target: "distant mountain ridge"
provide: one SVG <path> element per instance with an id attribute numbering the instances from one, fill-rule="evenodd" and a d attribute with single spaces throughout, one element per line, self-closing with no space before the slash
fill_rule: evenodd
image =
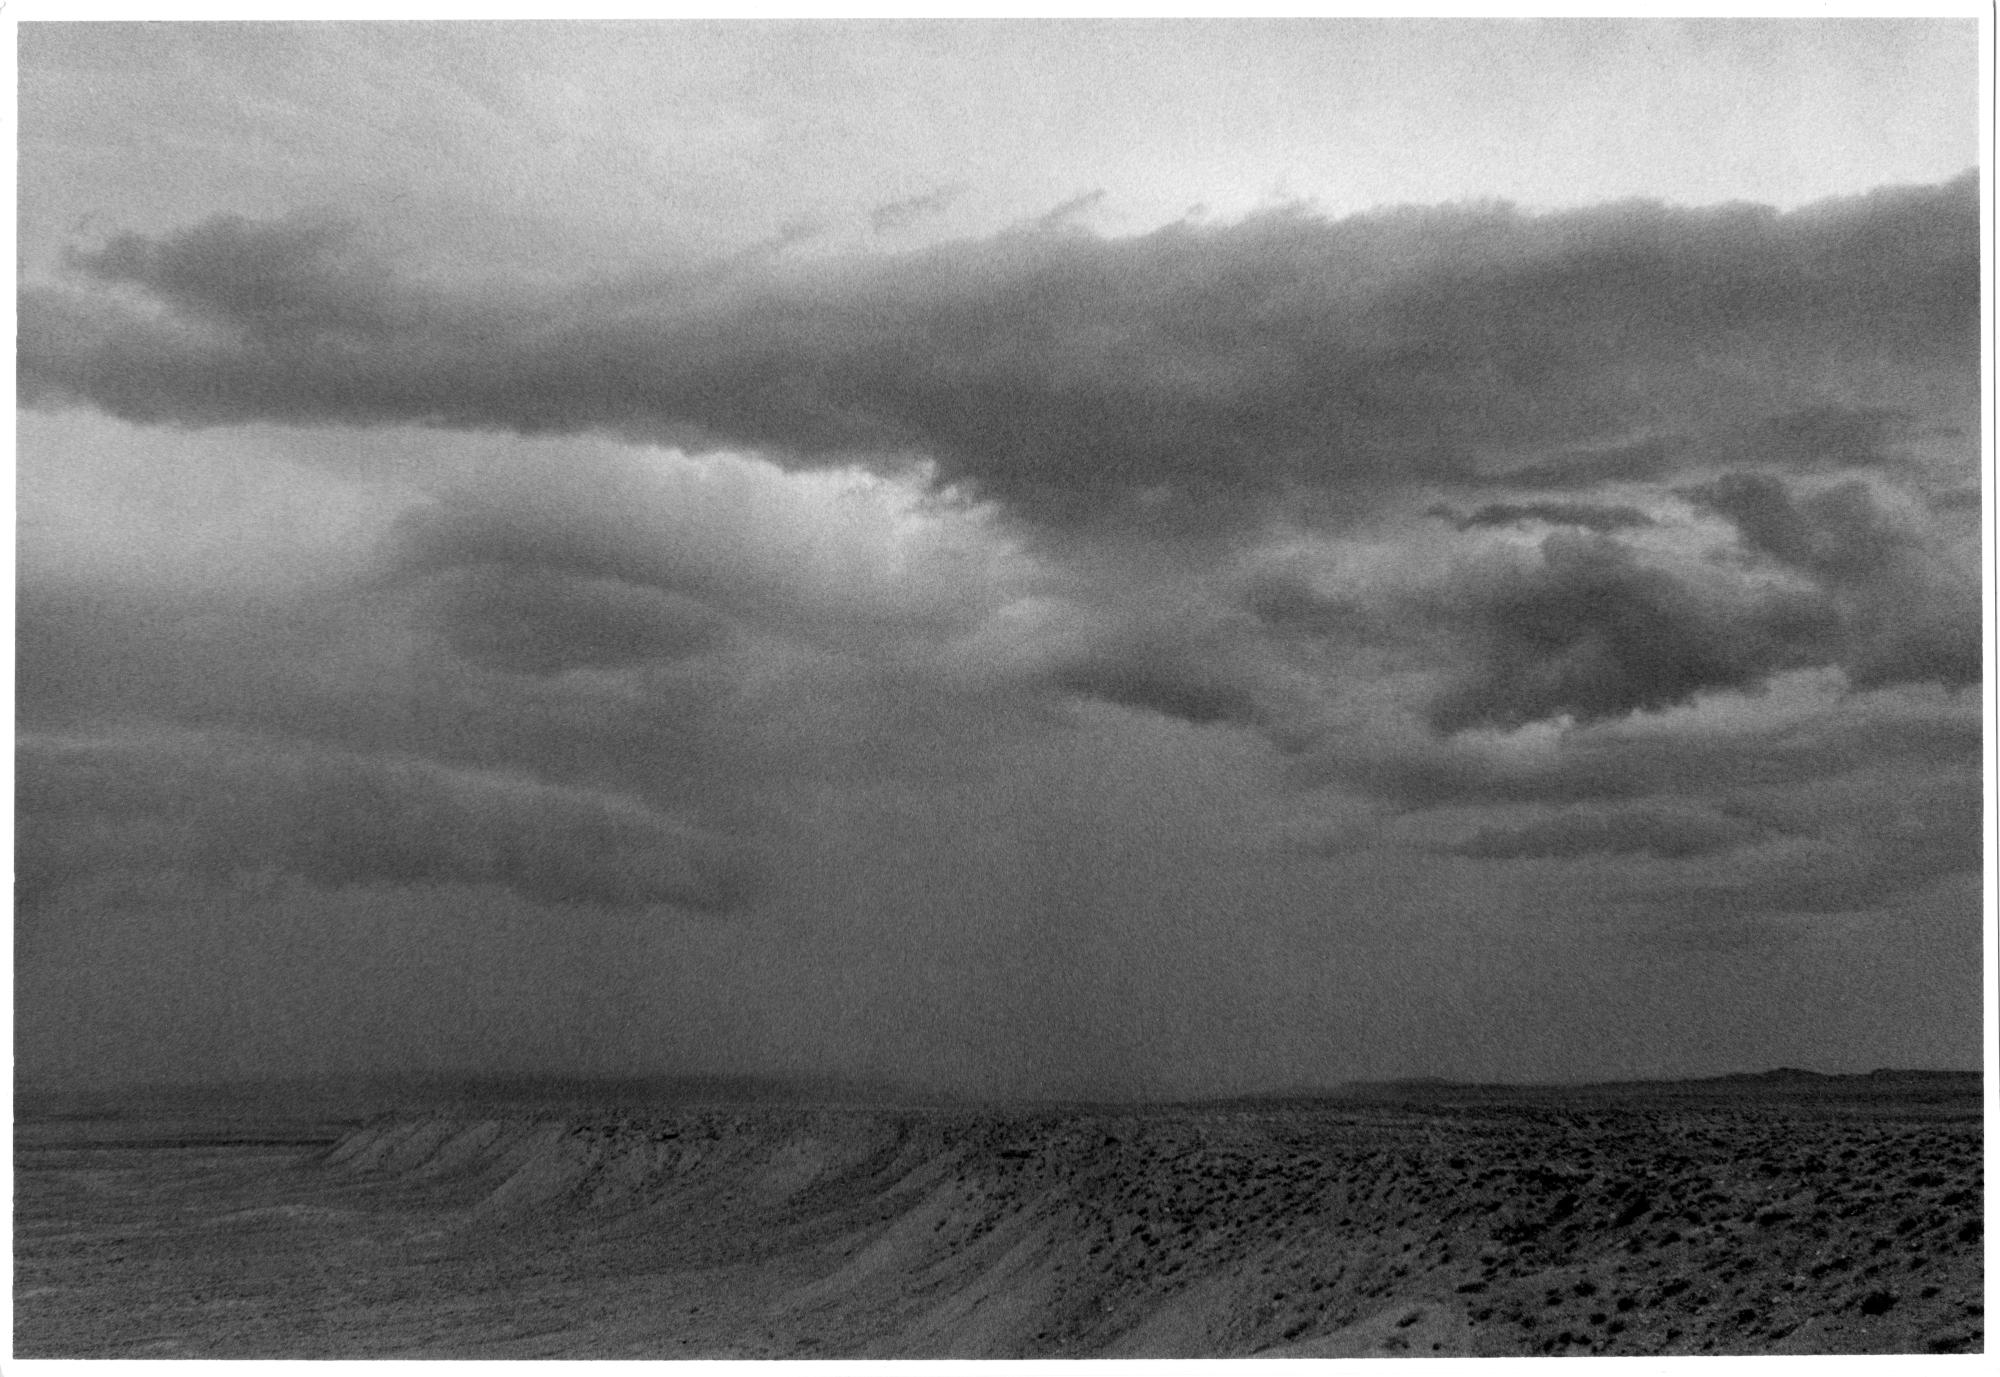
<path id="1" fill-rule="evenodd" d="M 1758 1071 L 1732 1072 L 1703 1077 L 1647 1078 L 1583 1082 L 1489 1082 L 1459 1081 L 1432 1075 L 1287 1087 L 1223 1097 L 1224 1103 L 1264 1103 L 1319 1099 L 1388 1098 L 1431 1095 L 1493 1096 L 1603 1092 L 1652 1093 L 1777 1089 L 1817 1090 L 1825 1092 L 1883 1090 L 1899 1087 L 1932 1089 L 1973 1090 L 1983 1086 L 1983 1071 L 1928 1068 L 1878 1068 L 1864 1072 L 1823 1072 L 1788 1066 Z"/>
<path id="2" fill-rule="evenodd" d="M 1760 1072 L 1739 1072 L 1701 1079 L 1719 1081 L 1756 1081 L 1760 1082 L 1794 1080 L 1827 1081 L 1882 1079 L 1952 1079 L 1981 1077 L 1983 1072 L 1976 1070 L 1897 1068 L 1880 1068 L 1858 1073 L 1827 1073 L 1791 1067 L 1782 1067 Z"/>
<path id="3" fill-rule="evenodd" d="M 1284 1103 L 1440 1097 L 1478 1099 L 1553 1095 L 1795 1092 L 1816 1093 L 1972 1093 L 1982 1086 L 1981 1071 L 1888 1068 L 1852 1073 L 1827 1073 L 1789 1066 L 1705 1077 L 1533 1083 L 1473 1082 L 1430 1076 L 1294 1086 L 1210 1096 L 1025 1100 L 968 1096 L 880 1080 L 714 1074 L 637 1076 L 453 1076 L 289 1078 L 143 1086 L 58 1086 L 16 1081 L 16 1114 L 122 1112 L 137 1104 L 235 1110 L 289 1104 L 304 1114 L 340 1105 L 359 1113 L 411 1107 L 577 1107 L 682 1105 L 911 1107 L 985 1104 L 1130 1106 L 1209 1105 L 1267 1106 Z"/>
<path id="4" fill-rule="evenodd" d="M 859 1107 L 921 1106 L 955 1103 L 947 1094 L 914 1090 L 887 1082 L 725 1074 L 633 1076 L 463 1075 L 436 1074 L 416 1076 L 351 1076 L 248 1079 L 219 1082 L 79 1087 L 16 1082 L 14 1108 L 17 1116 L 120 1114 L 138 1107 L 159 1111 L 233 1115 L 282 1109 L 299 1114 L 363 1115 L 417 1109 L 567 1112 L 571 1110 L 662 1105 L 768 1107 L 852 1106 Z"/>

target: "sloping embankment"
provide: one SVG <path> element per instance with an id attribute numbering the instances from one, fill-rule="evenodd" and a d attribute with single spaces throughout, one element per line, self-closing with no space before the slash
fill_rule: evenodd
<path id="1" fill-rule="evenodd" d="M 1974 1350 L 1982 1342 L 1978 1118 L 1784 1109 L 1734 1103 L 1638 1106 L 1314 1106 L 993 1113 L 953 1110 L 678 1109 L 564 1118 L 396 1118 L 355 1130 L 324 1158 L 351 1189 L 387 1192 L 446 1211 L 465 1251 L 554 1250 L 630 1275 L 670 1276 L 683 1300 L 710 1278 L 717 1303 L 686 1310 L 707 1351 L 777 1356 L 956 1357 L 1908 1351 Z"/>

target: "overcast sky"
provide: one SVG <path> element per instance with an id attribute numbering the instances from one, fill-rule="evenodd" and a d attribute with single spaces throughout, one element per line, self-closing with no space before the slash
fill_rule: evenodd
<path id="1" fill-rule="evenodd" d="M 16 1034 L 23 1077 L 188 1078 L 319 1072 L 743 1072 L 888 1078 L 979 1093 L 1187 1094 L 1401 1075 L 1531 1080 L 1977 1064 L 1980 1041 L 1980 569 L 1978 32 L 1966 21 L 21 26 Z"/>

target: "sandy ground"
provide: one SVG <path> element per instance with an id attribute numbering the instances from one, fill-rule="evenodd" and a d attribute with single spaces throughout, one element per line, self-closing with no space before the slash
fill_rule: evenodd
<path id="1" fill-rule="evenodd" d="M 351 1122 L 331 1115 L 16 1112 L 16 1354 L 20 1357 L 1108 1357 L 1899 1352 L 1977 1352 L 1983 1345 L 1980 1108 L 1976 1085 L 1839 1094 L 1472 1094 L 1148 1108 L 462 1107 Z"/>

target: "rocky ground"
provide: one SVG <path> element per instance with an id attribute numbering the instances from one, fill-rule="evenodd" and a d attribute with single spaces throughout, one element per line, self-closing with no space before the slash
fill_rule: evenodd
<path id="1" fill-rule="evenodd" d="M 1086 1357 L 1969 1352 L 1983 1348 L 1982 1136 L 1978 1084 L 1942 1079 L 1909 1084 L 1501 1093 L 1419 1089 L 1361 1097 L 1137 1108 L 464 1107 L 351 1122 L 299 1114 L 30 1113 L 16 1120 L 16 1354 L 23 1357 Z"/>

